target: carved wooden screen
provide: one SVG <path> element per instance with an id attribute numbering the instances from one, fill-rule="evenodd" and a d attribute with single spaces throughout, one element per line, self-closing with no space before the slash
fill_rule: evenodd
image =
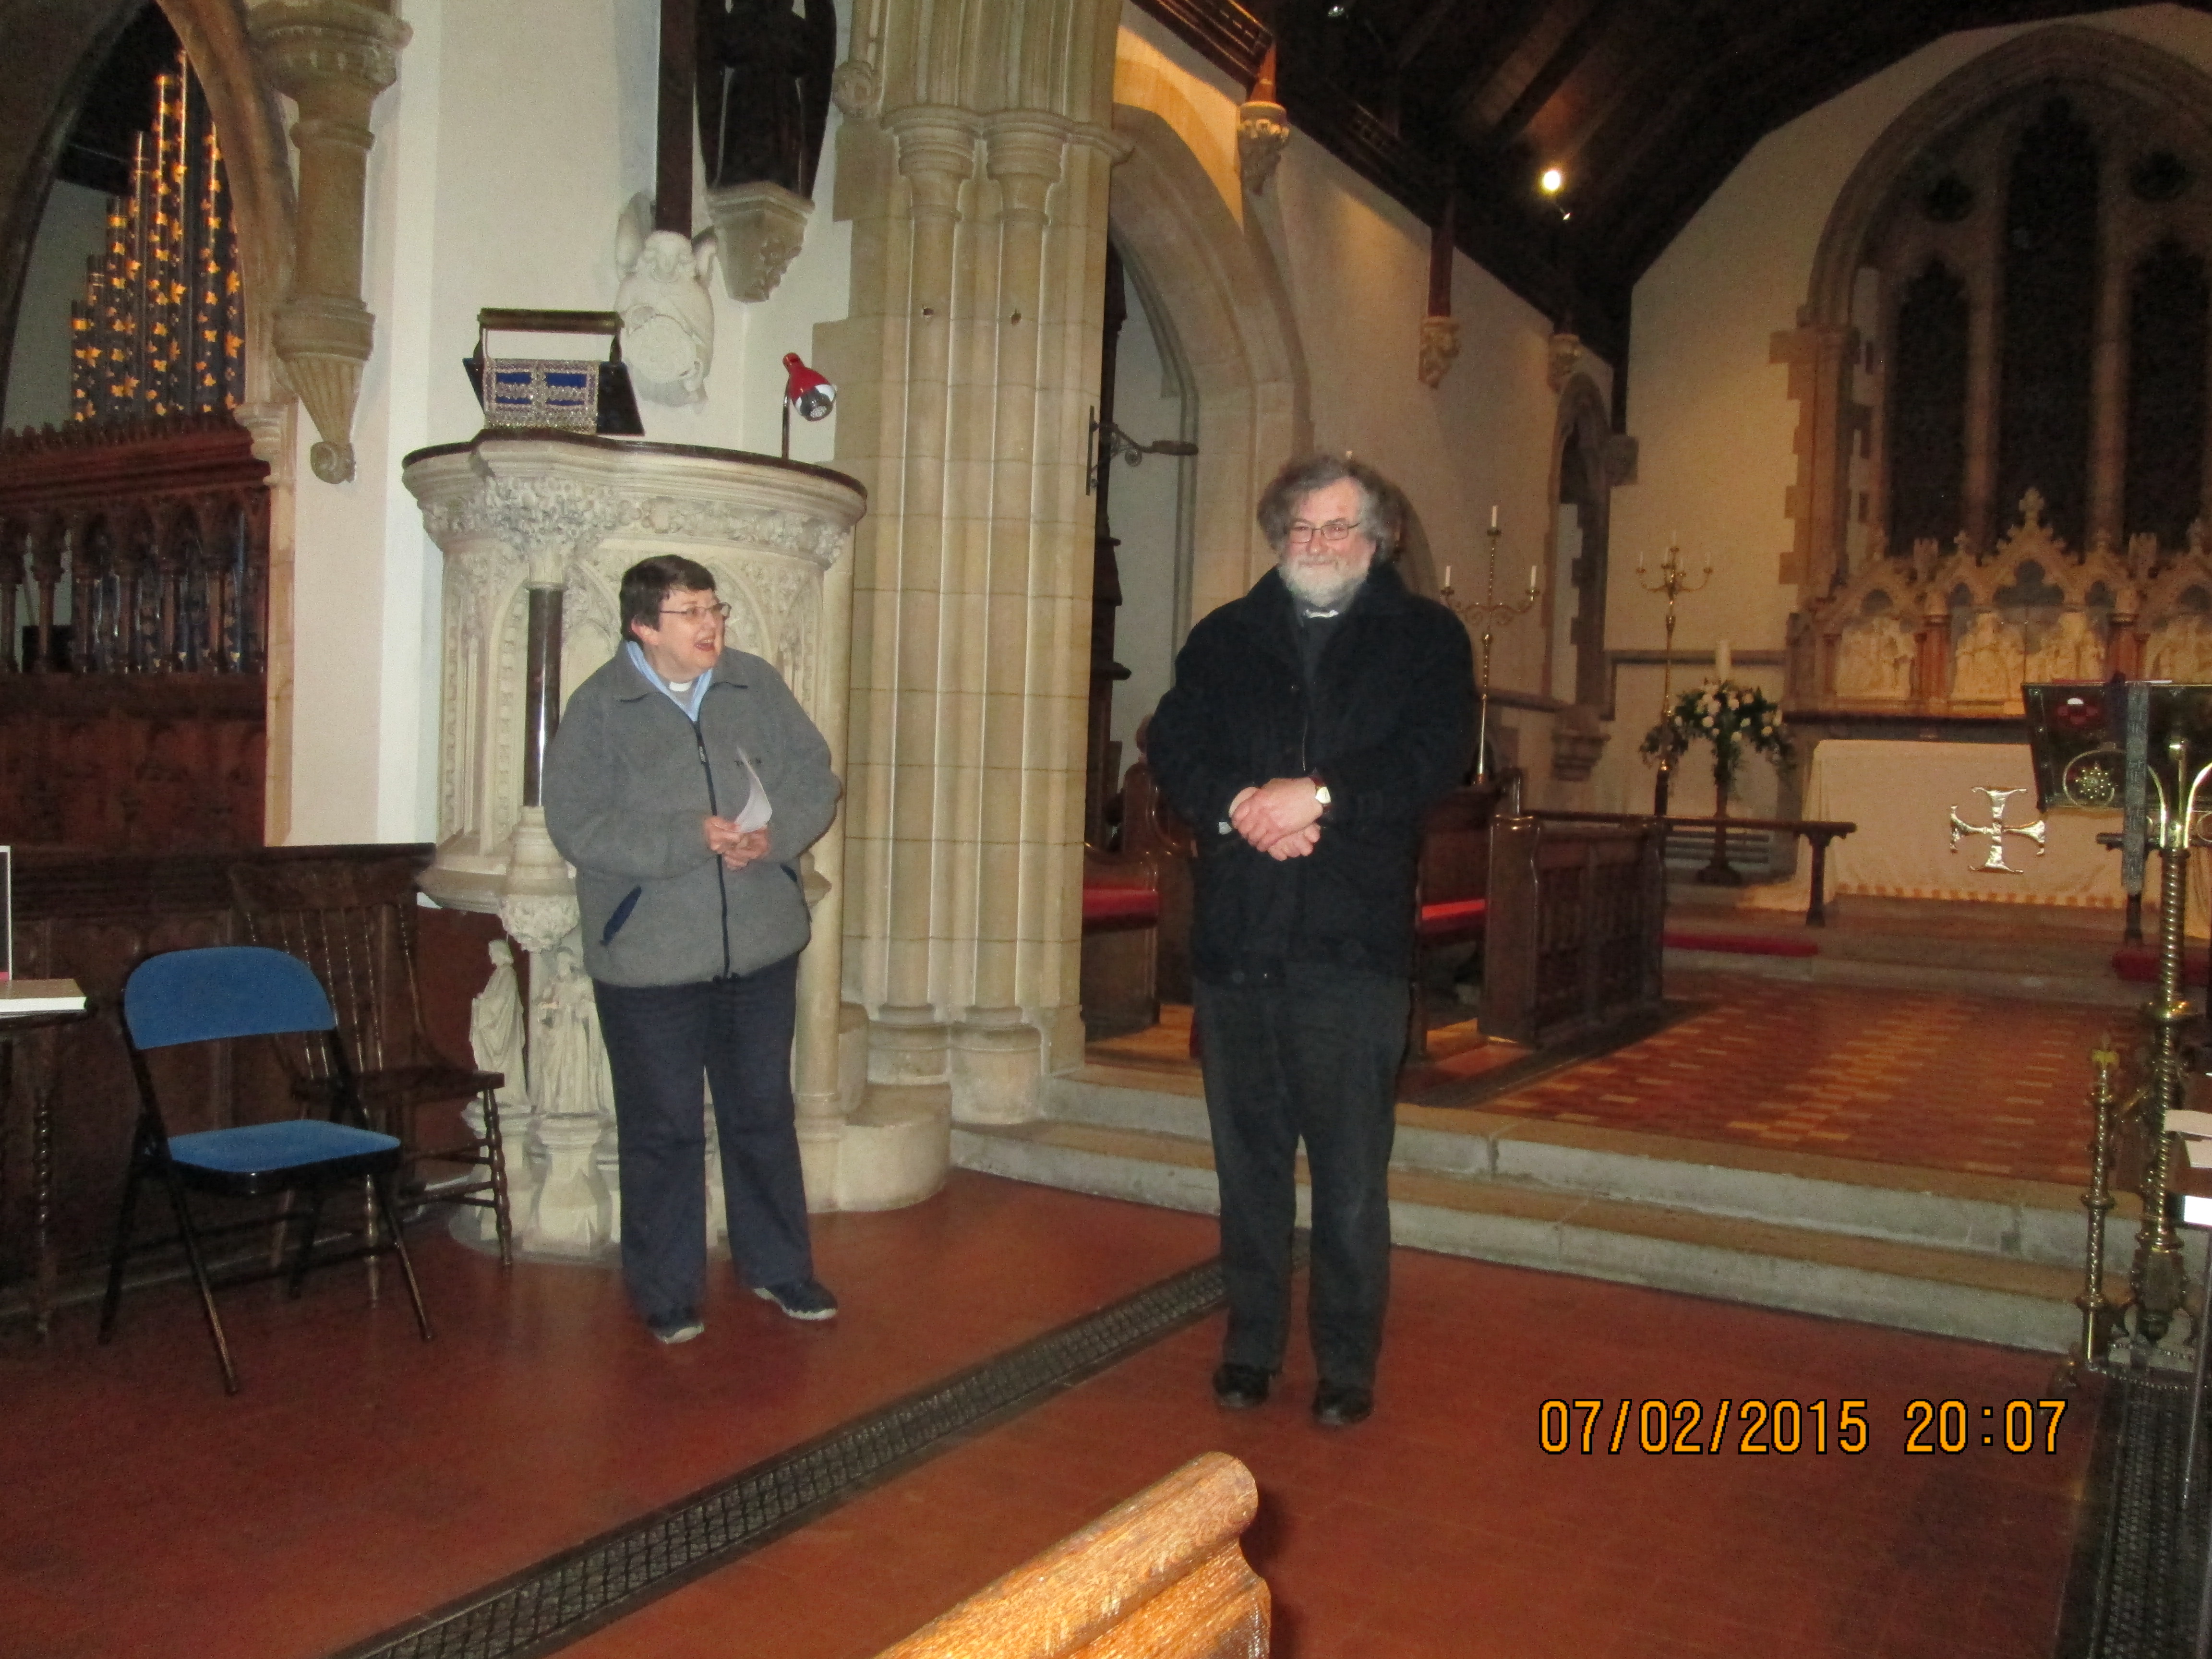
<path id="1" fill-rule="evenodd" d="M 1657 821 L 1601 825 L 1516 816 L 1493 823 L 1480 1020 L 1485 1031 L 1507 1040 L 1541 1046 L 1555 1044 L 1657 1004 L 1661 997 L 1661 933 L 1663 913 L 1662 826 Z"/>
<path id="2" fill-rule="evenodd" d="M 143 852 L 253 848 L 263 841 L 268 541 L 266 467 L 252 455 L 250 435 L 226 414 L 0 435 L 0 842 Z"/>

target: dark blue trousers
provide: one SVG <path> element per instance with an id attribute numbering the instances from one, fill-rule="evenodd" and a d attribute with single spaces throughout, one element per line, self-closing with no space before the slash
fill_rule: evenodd
<path id="1" fill-rule="evenodd" d="M 732 1255 L 749 1285 L 775 1285 L 812 1276 L 810 1240 L 790 1079 L 798 958 L 796 955 L 750 974 L 678 986 L 637 988 L 593 982 L 611 1066 L 620 1145 L 622 1258 L 628 1294 L 648 1321 L 696 1310 L 702 1297 L 705 1271 L 704 1080 L 712 1085 Z"/>
<path id="2" fill-rule="evenodd" d="M 1194 999 L 1219 1190 L 1221 1252 L 1230 1312 L 1223 1359 L 1272 1371 L 1281 1364 L 1288 1336 L 1297 1148 L 1305 1144 L 1312 1196 L 1309 1332 L 1322 1381 L 1371 1388 L 1389 1295 L 1390 1234 L 1386 1178 L 1395 1134 L 1395 1078 L 1403 1054 L 1409 1001 L 1408 981 L 1362 971 L 1291 963 L 1280 984 L 1261 987 L 1197 982 Z"/>

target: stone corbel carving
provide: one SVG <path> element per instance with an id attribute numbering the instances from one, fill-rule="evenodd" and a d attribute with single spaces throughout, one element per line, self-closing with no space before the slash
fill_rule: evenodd
<path id="1" fill-rule="evenodd" d="M 1579 365 L 1584 351 L 1579 337 L 1571 332 L 1556 331 L 1549 337 L 1548 383 L 1551 390 L 1556 393 L 1564 389 Z"/>
<path id="2" fill-rule="evenodd" d="M 1291 134 L 1285 108 L 1278 102 L 1256 99 L 1240 105 L 1237 114 L 1237 150 L 1240 173 L 1244 190 L 1255 196 L 1262 193 Z"/>
<path id="3" fill-rule="evenodd" d="M 257 57 L 267 80 L 297 105 L 290 136 L 298 153 L 298 210 L 290 285 L 273 319 L 276 352 L 320 435 L 310 455 L 313 470 L 325 483 L 346 483 L 356 471 L 350 430 L 362 374 L 373 346 L 374 321 L 361 297 L 366 161 L 373 139 L 368 116 L 376 96 L 398 76 L 398 52 L 411 37 L 409 25 L 366 0 L 259 0 L 246 13 Z"/>
<path id="4" fill-rule="evenodd" d="M 741 302 L 767 300 L 800 249 L 814 203 L 772 180 L 756 180 L 708 189 L 707 197 L 728 293 Z"/>
<path id="5" fill-rule="evenodd" d="M 832 98 L 846 119 L 862 121 L 873 119 L 880 107 L 881 80 L 875 65 L 864 58 L 855 57 L 841 63 L 832 75 Z"/>
<path id="6" fill-rule="evenodd" d="M 1433 315 L 1424 318 L 1421 324 L 1418 374 L 1421 383 L 1433 390 L 1438 387 L 1461 350 L 1461 325 L 1456 318 Z"/>

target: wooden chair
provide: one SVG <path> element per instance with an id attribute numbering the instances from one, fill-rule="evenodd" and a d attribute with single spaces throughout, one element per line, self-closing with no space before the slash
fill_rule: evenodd
<path id="1" fill-rule="evenodd" d="M 326 988 L 356 1065 L 359 1095 L 370 1124 L 398 1136 L 404 1146 L 401 1193 L 405 1201 L 457 1203 L 491 1210 L 502 1265 L 512 1265 L 512 1229 L 497 1091 L 505 1077 L 457 1064 L 435 1048 L 423 1026 L 418 988 L 414 860 L 398 857 L 368 865 L 313 860 L 265 866 L 234 865 L 229 872 L 233 896 L 252 941 L 296 955 L 313 967 Z M 298 1098 L 326 1103 L 337 1085 L 326 1060 L 314 1044 L 282 1046 Z M 461 1112 L 459 1134 L 425 1115 L 471 1105 L 478 1115 L 474 1124 Z M 455 1165 L 475 1173 L 431 1184 L 421 1172 L 424 1164 Z"/>
<path id="2" fill-rule="evenodd" d="M 112 1246 L 98 1339 L 109 1342 L 116 1327 L 126 1261 L 132 1253 L 177 1243 L 184 1249 L 228 1394 L 240 1387 L 212 1292 L 217 1288 L 283 1275 L 295 1297 L 310 1267 L 391 1253 L 398 1256 L 423 1340 L 433 1335 L 393 1203 L 392 1182 L 402 1162 L 399 1139 L 368 1128 L 331 1003 L 306 963 L 283 952 L 252 946 L 214 946 L 150 957 L 132 972 L 123 994 L 123 1027 L 141 1103 Z M 162 1113 L 147 1051 L 243 1036 L 295 1035 L 324 1055 L 329 1115 L 171 1135 Z M 264 1215 L 210 1224 L 195 1216 L 192 1192 L 236 1199 L 301 1194 L 307 1201 L 281 1218 L 299 1235 L 291 1261 L 212 1278 L 203 1241 L 267 1226 Z M 330 1192 L 367 1181 L 375 1216 L 359 1247 L 318 1255 L 315 1249 L 323 1202 Z M 135 1206 L 140 1183 L 158 1179 L 168 1199 L 177 1232 L 153 1241 L 134 1238 Z"/>

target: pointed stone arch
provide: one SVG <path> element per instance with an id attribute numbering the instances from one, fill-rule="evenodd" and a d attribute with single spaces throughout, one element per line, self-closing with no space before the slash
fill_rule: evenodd
<path id="1" fill-rule="evenodd" d="M 1304 358 L 1281 275 L 1262 232 L 1249 216 L 1240 225 L 1200 161 L 1167 118 L 1152 111 L 1120 103 L 1114 110 L 1114 131 L 1130 148 L 1114 176 L 1109 210 L 1113 234 L 1172 328 L 1190 374 L 1199 417 L 1190 615 L 1194 620 L 1244 592 L 1273 558 L 1253 518 L 1253 506 L 1269 476 L 1311 443 L 1310 392 Z"/>

